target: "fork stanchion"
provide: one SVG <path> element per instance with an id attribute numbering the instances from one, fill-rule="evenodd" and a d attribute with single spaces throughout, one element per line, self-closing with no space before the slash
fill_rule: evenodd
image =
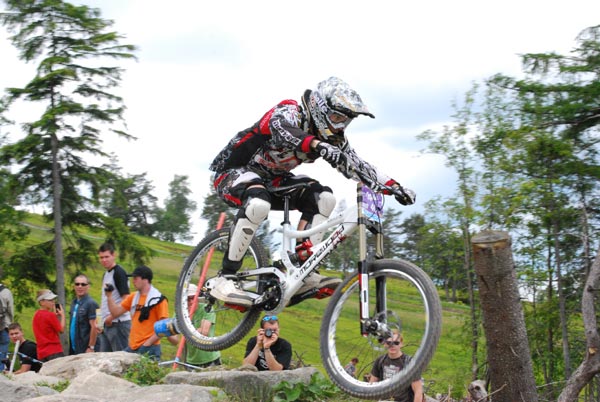
<path id="1" fill-rule="evenodd" d="M 214 247 L 211 247 L 207 254 L 207 257 L 204 263 L 198 283 L 196 292 L 190 308 L 190 318 L 192 318 L 197 308 L 198 300 L 199 293 L 204 283 L 210 264 L 214 251 Z M 182 354 L 185 344 L 185 338 L 182 333 L 175 360 L 173 364 L 172 369 L 174 370 L 178 367 L 178 363 Z M 219 217 L 216 227 L 216 231 L 217 230 L 221 229 L 224 223 L 226 215 L 223 211 Z"/>

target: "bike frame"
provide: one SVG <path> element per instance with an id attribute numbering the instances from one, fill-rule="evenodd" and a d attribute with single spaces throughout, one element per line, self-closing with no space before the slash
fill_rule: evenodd
<path id="1" fill-rule="evenodd" d="M 358 264 L 361 307 L 360 310 L 361 332 L 366 335 L 368 324 L 369 312 L 368 293 L 367 238 L 366 232 L 368 220 L 363 213 L 363 192 L 362 185 L 360 182 L 357 186 L 357 204 L 349 207 L 318 225 L 305 230 L 297 230 L 292 227 L 289 217 L 288 197 L 284 196 L 284 220 L 282 224 L 282 241 L 280 249 L 282 262 L 286 269 L 285 272 L 275 267 L 267 267 L 238 272 L 237 277 L 242 279 L 260 275 L 271 274 L 278 277 L 283 292 L 279 304 L 269 311 L 275 314 L 280 313 L 288 304 L 298 289 L 302 286 L 303 280 L 319 266 L 321 261 L 325 258 L 342 242 L 358 228 L 359 234 L 359 260 Z M 324 232 L 334 227 L 333 232 L 321 242 L 312 246 L 310 250 L 312 254 L 299 266 L 294 265 L 288 255 L 295 253 L 296 239 L 309 237 L 320 232 Z M 369 226 L 376 235 L 376 258 L 383 258 L 382 251 L 383 237 L 380 231 Z M 253 303 L 258 304 L 265 300 L 266 295 L 259 295 Z M 377 305 L 378 311 L 386 311 L 378 308 L 386 307 Z M 385 297 L 378 298 L 378 305 L 380 299 L 384 303 Z M 375 291 L 380 292 L 379 285 Z M 386 290 L 382 287 L 381 291 Z"/>

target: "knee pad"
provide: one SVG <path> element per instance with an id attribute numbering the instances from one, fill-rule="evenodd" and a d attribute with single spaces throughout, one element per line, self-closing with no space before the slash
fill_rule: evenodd
<path id="1" fill-rule="evenodd" d="M 248 197 L 243 207 L 239 210 L 236 222 L 230 233 L 228 255 L 229 261 L 240 261 L 246 252 L 254 236 L 255 232 L 258 227 L 267 217 L 271 206 L 270 201 L 266 200 L 269 196 L 265 189 L 251 189 L 247 191 Z M 252 190 L 260 190 L 258 191 L 250 191 Z M 262 193 L 266 194 L 266 198 Z"/>
<path id="2" fill-rule="evenodd" d="M 330 192 L 323 192 L 316 195 L 317 201 L 318 213 L 314 215 L 308 225 L 308 227 L 314 227 L 327 220 L 334 208 L 336 204 L 336 200 L 334 195 Z M 321 242 L 324 234 L 324 232 L 319 232 L 309 237 L 313 245 Z"/>
<path id="3" fill-rule="evenodd" d="M 253 223 L 258 225 L 267 218 L 271 206 L 270 195 L 265 188 L 261 187 L 256 188 L 250 188 L 245 193 L 246 200 L 243 206 L 239 211 L 237 217 L 238 219 L 242 218 L 246 218 Z"/>
<path id="4" fill-rule="evenodd" d="M 336 203 L 336 198 L 331 192 L 325 191 L 315 195 L 317 199 L 318 214 L 322 215 L 326 217 L 329 217 L 335 207 Z"/>

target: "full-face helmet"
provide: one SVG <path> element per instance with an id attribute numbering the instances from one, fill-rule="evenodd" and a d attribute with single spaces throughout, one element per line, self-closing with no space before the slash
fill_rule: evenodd
<path id="1" fill-rule="evenodd" d="M 316 129 L 318 138 L 331 143 L 335 143 L 339 136 L 339 140 L 343 140 L 344 130 L 354 118 L 361 114 L 374 118 L 356 91 L 350 88 L 348 84 L 342 80 L 336 77 L 331 77 L 319 83 L 316 90 L 306 91 L 303 101 L 309 116 L 309 123 L 314 125 Z"/>

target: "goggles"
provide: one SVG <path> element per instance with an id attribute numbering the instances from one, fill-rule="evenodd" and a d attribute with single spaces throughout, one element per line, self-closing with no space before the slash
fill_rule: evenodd
<path id="1" fill-rule="evenodd" d="M 353 119 L 353 118 L 346 115 L 340 112 L 334 110 L 330 110 L 332 111 L 326 115 L 326 119 L 331 128 L 336 130 L 345 129 Z"/>
<path id="2" fill-rule="evenodd" d="M 265 322 L 274 321 L 278 321 L 278 317 L 275 315 L 270 315 L 263 317 L 262 321 Z"/>

